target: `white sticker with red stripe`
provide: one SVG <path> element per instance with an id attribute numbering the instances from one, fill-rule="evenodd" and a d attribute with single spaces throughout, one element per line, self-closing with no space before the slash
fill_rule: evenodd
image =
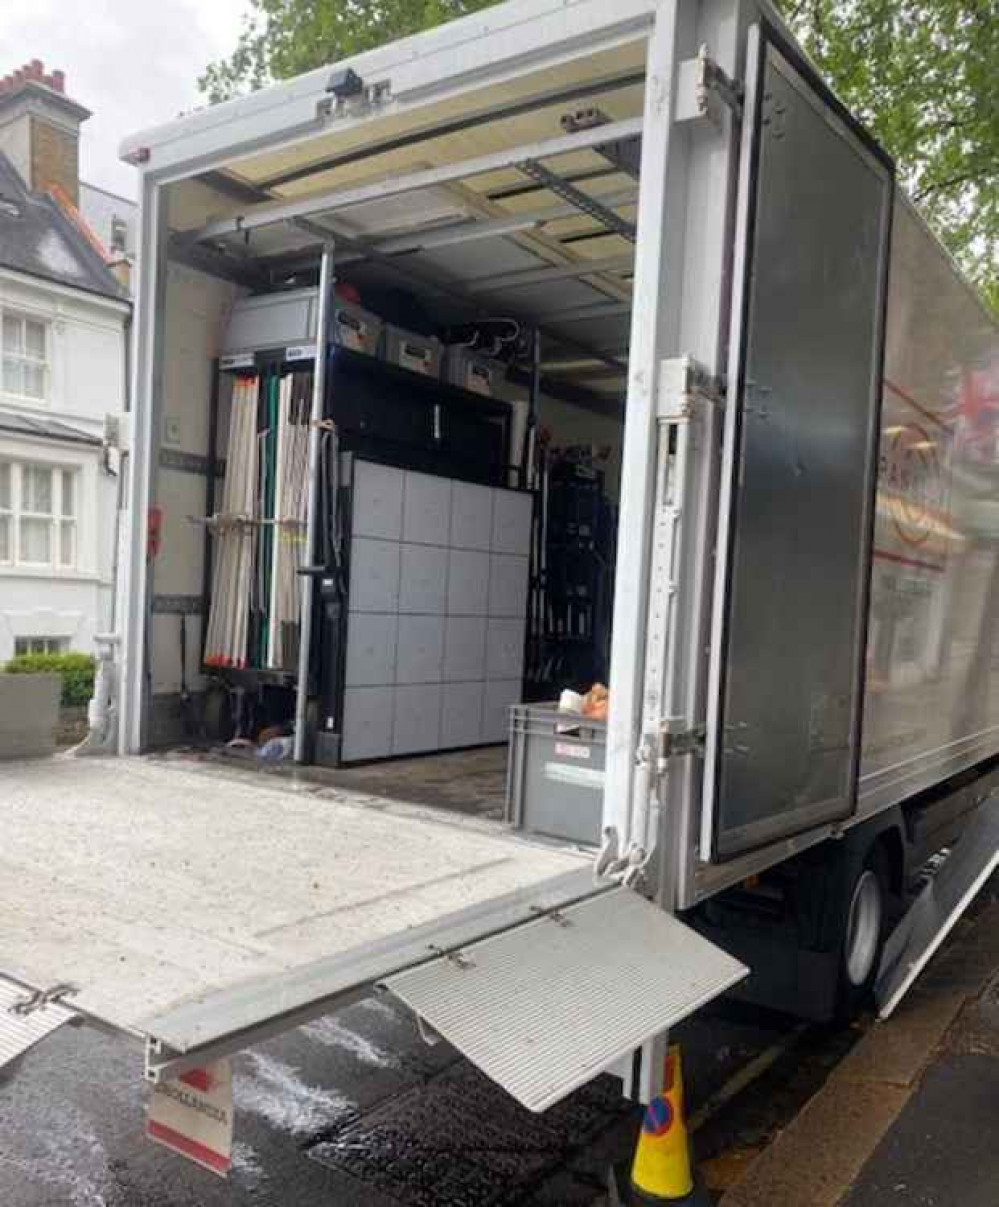
<path id="1" fill-rule="evenodd" d="M 201 1068 L 195 1068 L 172 1080 L 164 1080 L 154 1086 L 148 1108 L 146 1130 L 147 1137 L 223 1177 L 228 1175 L 231 1165 L 233 1117 L 231 1062 L 223 1059 Z"/>

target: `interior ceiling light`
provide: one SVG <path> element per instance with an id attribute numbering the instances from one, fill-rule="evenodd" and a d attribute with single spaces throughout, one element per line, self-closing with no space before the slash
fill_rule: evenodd
<path id="1" fill-rule="evenodd" d="M 375 236 L 389 235 L 435 226 L 468 218 L 472 214 L 469 206 L 444 187 L 433 187 L 341 209 L 336 212 L 336 224 L 346 226 L 360 234 Z"/>

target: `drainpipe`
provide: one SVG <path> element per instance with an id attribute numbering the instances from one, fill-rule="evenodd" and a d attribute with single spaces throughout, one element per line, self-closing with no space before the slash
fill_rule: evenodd
<path id="1" fill-rule="evenodd" d="M 121 664 L 121 636 L 118 632 L 121 548 L 122 539 L 121 522 L 128 478 L 127 458 L 131 456 L 130 441 L 118 440 L 119 457 L 115 506 L 114 546 L 112 552 L 112 582 L 109 632 L 94 635 L 96 664 L 93 694 L 88 704 L 88 733 L 72 751 L 74 755 L 119 754 L 118 711 Z M 128 431 L 132 411 L 130 393 L 131 373 L 131 348 L 133 313 L 130 307 L 123 323 L 123 403 L 124 425 Z"/>

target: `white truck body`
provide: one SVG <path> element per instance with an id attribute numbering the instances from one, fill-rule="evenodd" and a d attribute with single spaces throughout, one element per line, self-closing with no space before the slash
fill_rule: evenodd
<path id="1" fill-rule="evenodd" d="M 396 826 L 357 800 L 325 812 L 318 797 L 264 800 L 226 812 L 177 769 L 178 817 L 168 819 L 170 762 L 85 776 L 92 828 L 72 835 L 85 885 L 46 903 L 37 864 L 74 822 L 57 783 L 33 822 L 31 776 L 20 770 L 15 863 L 35 873 L 30 929 L 0 938 L 0 969 L 33 986 L 80 981 L 80 1008 L 146 1039 L 149 1075 L 162 1077 L 328 1009 L 346 996 L 386 983 L 536 1110 L 643 1044 L 653 1057 L 669 1025 L 737 981 L 744 970 L 670 916 L 999 755 L 999 684 L 992 656 L 998 519 L 989 495 L 997 448 L 990 410 L 999 395 L 999 342 L 993 322 L 909 204 L 894 192 L 892 165 L 818 82 L 767 4 L 746 0 L 516 0 L 351 61 L 363 91 L 338 98 L 327 68 L 133 137 L 123 150 L 141 168 L 141 217 L 131 449 L 120 599 L 119 754 L 141 755 L 158 712 L 177 701 L 176 614 L 202 590 L 204 501 L 208 395 L 230 308 L 260 265 L 315 261 L 323 244 L 343 270 L 401 268 L 451 315 L 474 297 L 537 321 L 573 385 L 588 387 L 578 430 L 618 429 L 622 481 L 604 818 L 607 846 L 639 868 L 650 914 L 635 915 L 634 889 L 590 874 L 591 857 L 402 809 Z M 159 931 L 154 917 L 158 877 L 197 915 L 219 898 L 252 952 L 191 960 L 182 927 Z M 603 217 L 558 194 L 517 196 L 518 165 L 542 162 L 566 176 L 605 169 L 607 144 L 641 138 L 641 180 L 613 171 L 589 187 Z M 323 829 L 314 857 L 319 908 L 259 879 L 267 860 L 252 832 L 273 840 L 280 874 L 298 868 L 296 847 Z M 533 914 L 577 910 L 549 954 L 553 980 L 505 992 L 517 965 L 548 951 Z M 355 930 L 352 892 L 373 899 L 395 880 L 399 909 Z M 127 863 L 149 838 L 160 872 L 114 878 L 115 844 L 101 842 L 106 823 Z M 114 953 L 177 944 L 156 959 L 151 997 Z M 587 253 L 561 241 L 608 219 L 637 224 L 636 244 L 609 227 Z M 567 1018 L 590 989 L 592 1009 L 576 1031 L 578 1074 L 564 1075 Z M 260 931 L 291 925 L 309 939 L 279 951 L 257 949 Z M 147 559 L 146 514 L 153 504 L 164 509 L 164 550 Z M 67 916 L 86 907 L 96 959 L 81 955 Z M 559 115 L 592 105 L 606 124 L 562 130 Z M 156 780 L 129 828 L 129 776 Z M 350 860 L 349 892 L 325 878 L 326 858 Z M 634 253 L 633 281 L 603 274 L 605 260 Z M 662 1062 L 644 1061 L 641 1094 L 655 1090 Z M 542 1068 L 536 1084 L 522 1080 L 525 1049 Z M 275 817 L 289 813 L 295 827 L 275 839 Z M 504 1040 L 482 1052 L 490 1027 Z M 199 832 L 198 861 L 184 863 Z"/>

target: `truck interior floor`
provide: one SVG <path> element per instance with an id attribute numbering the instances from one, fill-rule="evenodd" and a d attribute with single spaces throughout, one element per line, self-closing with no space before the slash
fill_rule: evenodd
<path id="1" fill-rule="evenodd" d="M 305 968 L 313 962 L 400 934 L 424 923 L 573 873 L 588 878 L 587 859 L 579 853 L 518 838 L 492 822 L 380 799 L 375 804 L 358 792 L 247 775 L 194 760 L 64 758 L 8 764 L 4 772 L 5 839 L 0 857 L 0 912 L 7 921 L 0 953 L 0 971 L 35 987 L 71 983 L 73 1008 L 121 1029 L 143 1036 L 147 1019 L 194 997 L 204 997 L 253 980 Z"/>
<path id="2" fill-rule="evenodd" d="M 216 747 L 206 755 L 184 756 L 224 765 L 255 769 L 280 778 L 291 778 L 334 789 L 339 788 L 360 794 L 433 807 L 498 820 L 504 817 L 508 748 L 503 745 L 368 763 L 338 768 L 261 764 L 253 749 Z"/>

